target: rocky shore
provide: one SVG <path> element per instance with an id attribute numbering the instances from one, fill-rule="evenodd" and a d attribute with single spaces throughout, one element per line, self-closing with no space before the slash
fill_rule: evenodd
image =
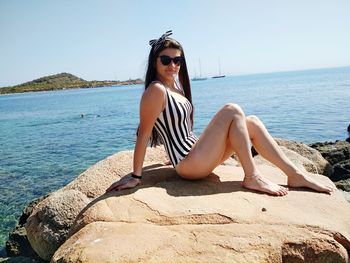
<path id="1" fill-rule="evenodd" d="M 338 141 L 334 142 L 328 142 L 312 144 L 309 146 L 319 151 L 326 160 L 330 163 L 332 168 L 331 173 L 329 177 L 335 184 L 338 188 L 344 191 L 350 192 L 350 142 L 346 141 Z"/>
<path id="2" fill-rule="evenodd" d="M 118 153 L 94 165 L 65 187 L 33 202 L 25 208 L 17 227 L 9 236 L 6 248 L 9 258 L 0 260 L 0 262 L 130 262 L 138 261 L 147 262 L 203 261 L 222 262 L 230 261 L 261 262 L 348 262 L 350 246 L 350 204 L 339 191 L 330 196 L 302 189 L 292 189 L 287 196 L 280 198 L 245 190 L 241 185 L 243 173 L 239 163 L 233 158 L 221 165 L 207 179 L 199 181 L 188 181 L 180 178 L 171 166 L 162 165 L 166 158 L 162 147 L 156 149 L 148 149 L 145 161 L 145 179 L 140 187 L 117 193 L 105 194 L 105 189 L 114 181 L 131 171 L 132 151 Z M 316 179 L 330 185 L 334 184 L 343 191 L 350 191 L 350 143 L 346 141 L 316 143 L 309 146 L 305 144 L 277 139 L 282 149 L 295 164 L 306 172 L 312 173 Z M 257 155 L 255 158 L 261 170 L 273 181 L 282 184 L 286 184 L 286 177 L 275 167 Z"/>

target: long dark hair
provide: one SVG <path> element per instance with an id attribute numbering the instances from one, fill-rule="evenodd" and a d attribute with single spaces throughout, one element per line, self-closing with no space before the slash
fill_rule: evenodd
<path id="1" fill-rule="evenodd" d="M 183 58 L 183 62 L 181 65 L 179 72 L 179 81 L 184 91 L 184 95 L 189 101 L 192 105 L 192 110 L 193 108 L 191 90 L 190 83 L 185 56 L 183 48 L 180 43 L 175 40 L 171 38 L 166 38 L 162 44 L 154 51 L 154 46 L 151 48 L 148 59 L 148 63 L 145 80 L 145 91 L 153 81 L 157 80 L 156 61 L 157 58 L 162 51 L 167 48 L 172 48 L 177 49 L 181 51 L 181 55 Z M 153 126 L 150 142 L 151 147 L 155 147 L 158 145 L 162 144 L 160 137 L 158 133 Z M 190 116 L 191 125 L 193 128 L 193 109 Z M 138 129 L 137 132 L 138 135 Z"/>

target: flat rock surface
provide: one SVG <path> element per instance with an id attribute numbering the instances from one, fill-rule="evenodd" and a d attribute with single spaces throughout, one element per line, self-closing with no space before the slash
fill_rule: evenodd
<path id="1" fill-rule="evenodd" d="M 173 168 L 162 164 L 165 159 L 162 151 L 149 149 L 146 158 L 143 183 L 136 188 L 118 192 L 103 194 L 104 190 L 116 179 L 130 172 L 132 152 L 123 152 L 108 158 L 91 168 L 61 191 L 78 190 L 95 199 L 82 209 L 72 225 L 68 239 L 54 254 L 51 262 L 236 262 L 331 262 L 347 262 L 348 256 L 346 249 L 350 250 L 350 205 L 338 191 L 330 195 L 318 193 L 305 189 L 290 189 L 289 194 L 281 198 L 247 190 L 242 188 L 243 170 L 234 160 L 228 161 L 225 165 L 221 165 L 206 179 L 195 181 L 184 180 L 177 175 Z M 277 183 L 285 185 L 288 179 L 281 171 L 267 163 L 259 163 L 259 168 L 263 175 Z M 312 174 L 318 181 L 334 186 L 328 178 L 322 175 Z"/>

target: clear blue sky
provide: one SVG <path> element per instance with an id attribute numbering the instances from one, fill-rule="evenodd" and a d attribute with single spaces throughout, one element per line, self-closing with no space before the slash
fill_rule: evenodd
<path id="1" fill-rule="evenodd" d="M 159 36 L 167 30 L 172 29 L 174 33 L 173 37 L 182 43 L 185 49 L 190 75 L 198 74 L 200 58 L 202 75 L 211 76 L 218 73 L 218 58 L 220 58 L 222 73 L 230 75 L 342 66 L 350 65 L 350 0 L 288 0 L 284 1 L 260 0 L 218 0 L 214 1 L 196 0 L 165 1 L 127 0 L 123 1 L 91 0 L 0 0 L 0 86 L 14 85 L 47 75 L 63 72 L 68 72 L 88 80 L 122 80 L 144 76 L 149 47 L 148 41 Z"/>

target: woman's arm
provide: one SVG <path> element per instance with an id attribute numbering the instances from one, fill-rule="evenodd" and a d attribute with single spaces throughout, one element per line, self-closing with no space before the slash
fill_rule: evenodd
<path id="1" fill-rule="evenodd" d="M 152 84 L 145 90 L 141 100 L 140 107 L 140 121 L 137 139 L 134 150 L 133 163 L 133 173 L 140 176 L 142 173 L 142 168 L 146 151 L 147 146 L 149 142 L 153 127 L 156 120 L 159 115 L 163 110 L 165 105 L 165 87 L 158 83 Z M 116 182 L 109 187 L 106 191 L 120 190 L 133 187 L 140 183 L 141 180 L 131 177 L 124 177 L 117 182 Z"/>
<path id="2" fill-rule="evenodd" d="M 140 105 L 140 122 L 139 129 L 134 151 L 133 166 L 133 172 L 137 175 L 141 175 L 142 171 L 142 167 L 144 159 L 146 153 L 146 149 L 149 142 L 153 127 L 156 120 L 160 113 L 163 111 L 165 103 L 165 90 L 163 86 L 159 83 L 155 83 L 150 85 L 143 94 Z"/>

